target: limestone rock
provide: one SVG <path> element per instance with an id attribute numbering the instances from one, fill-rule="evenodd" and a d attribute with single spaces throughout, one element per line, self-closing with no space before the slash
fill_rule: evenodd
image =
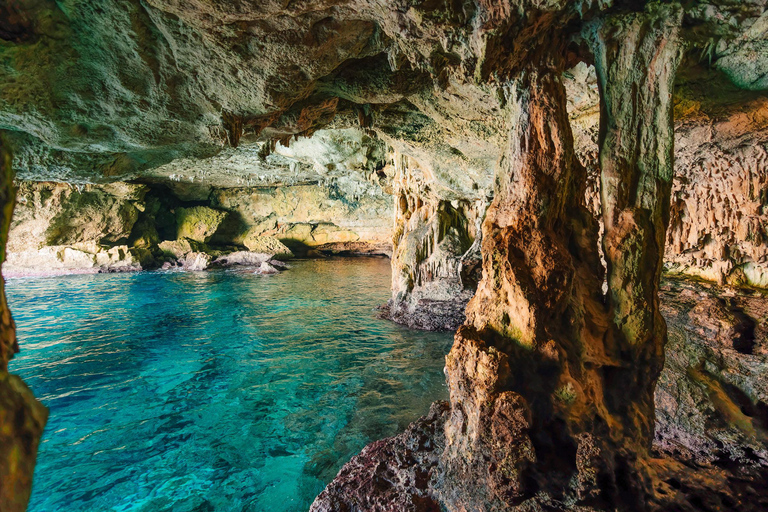
<path id="1" fill-rule="evenodd" d="M 188 239 L 181 239 L 173 241 L 164 241 L 159 244 L 159 250 L 168 257 L 175 260 L 177 266 L 184 270 L 197 271 L 205 270 L 212 259 L 211 255 L 207 253 L 204 245 Z"/>
<path id="2" fill-rule="evenodd" d="M 440 199 L 430 192 L 429 185 L 419 180 L 414 170 L 415 163 L 407 157 L 399 157 L 396 169 L 394 192 L 396 197 L 395 220 L 397 227 L 393 240 L 392 273 L 392 298 L 384 310 L 384 316 L 413 328 L 432 330 L 455 330 L 465 321 L 464 310 L 477 285 L 477 280 L 467 279 L 467 272 L 462 278 L 462 269 L 472 259 L 477 260 L 481 231 L 480 227 L 487 205 L 484 201 L 448 201 Z"/>
<path id="3" fill-rule="evenodd" d="M 389 243 L 391 234 L 392 197 L 384 192 L 379 183 L 371 183 L 354 173 L 348 177 L 330 180 L 324 184 L 257 188 L 213 189 L 211 203 L 214 207 L 229 211 L 242 222 L 231 236 L 232 240 L 239 244 L 244 234 L 264 234 L 295 241 L 308 248 L 328 243 L 362 241 L 377 244 Z"/>
<path id="4" fill-rule="evenodd" d="M 714 278 L 764 284 L 763 154 L 761 135 L 764 115 L 759 96 L 766 83 L 766 0 L 682 2 L 546 1 L 412 1 L 348 0 L 239 2 L 158 0 L 38 0 L 0 5 L 0 122 L 22 178 L 88 183 L 151 179 L 175 185 L 181 203 L 210 201 L 210 207 L 231 211 L 232 225 L 206 223 L 172 235 L 157 226 L 158 240 L 188 237 L 207 243 L 241 243 L 240 237 L 274 213 L 275 229 L 303 246 L 371 242 L 391 224 L 378 215 L 389 203 L 379 193 L 393 188 L 399 203 L 394 241 L 396 299 L 410 308 L 437 298 L 445 305 L 475 286 L 479 246 L 483 274 L 447 364 L 451 399 L 437 495 L 450 510 L 649 509 L 654 505 L 657 474 L 649 455 L 653 426 L 653 388 L 662 366 L 665 326 L 659 310 L 658 287 L 668 220 L 674 266 Z M 719 70 L 733 87 L 755 95 L 721 105 L 722 111 L 707 110 L 703 99 L 680 93 L 691 77 L 674 72 L 681 66 Z M 677 131 L 695 152 L 683 177 L 694 184 L 673 181 L 672 110 L 699 120 Z M 388 500 L 406 505 L 398 481 L 381 478 L 388 462 L 368 459 L 360 470 L 376 477 L 371 506 L 388 508 Z M 123 246 L 124 238 L 58 240 L 74 228 L 63 218 L 50 225 L 65 227 L 43 245 L 89 242 Z M 167 248 L 192 269 L 207 263 L 206 255 L 189 247 Z M 11 318 L 3 315 L 3 359 L 15 348 Z M 366 454 L 397 458 L 395 472 L 406 475 L 395 454 L 404 444 L 392 443 Z M 574 157 L 599 163 L 599 178 L 584 171 Z M 137 233 L 140 249 L 151 250 L 153 234 Z M 576 83 L 570 115 L 563 81 Z M 602 243 L 587 204 L 604 220 Z M 593 110 L 602 119 L 590 126 L 578 110 Z M 726 333 L 742 325 L 721 311 Z M 492 188 L 493 198 L 481 230 L 477 226 Z M 408 169 L 394 186 L 386 181 L 399 167 Z M 582 151 L 573 144 L 574 138 L 596 142 Z M 137 222 L 127 207 L 119 223 Z M 252 199 L 243 201 L 234 187 L 246 188 Z M 10 211 L 10 173 L 3 204 Z M 676 201 L 668 210 L 671 188 Z"/>
<path id="5" fill-rule="evenodd" d="M 82 243 L 69 246 L 47 246 L 37 250 L 31 250 L 9 253 L 4 267 L 6 276 L 10 277 L 31 276 L 43 276 L 65 274 L 110 272 L 136 271 L 142 269 L 141 264 L 129 247 L 124 245 L 109 247 L 100 246 L 93 243 Z"/>
<path id="6" fill-rule="evenodd" d="M 0 502 L 4 512 L 22 512 L 26 510 L 31 491 L 36 457 L 39 444 L 48 415 L 48 411 L 34 396 L 28 387 L 16 376 L 8 373 L 8 362 L 19 349 L 14 321 L 7 304 L 5 292 L 5 280 L 0 275 L 0 476 Z M 13 185 L 13 171 L 11 167 L 11 159 L 6 149 L 4 137 L 0 134 L 0 224 L 0 266 L 5 261 L 8 236 L 15 199 L 15 189 Z"/>
<path id="7" fill-rule="evenodd" d="M 3 511 L 14 512 L 25 512 L 32 488 L 32 478 L 37 450 L 48 416 L 48 409 L 37 401 L 31 391 L 18 376 L 2 371 L 0 375 L 0 425 L 4 426 L 0 431 L 0 473 L 3 477 L 0 487 L 0 501 L 3 505 Z"/>
<path id="8" fill-rule="evenodd" d="M 219 256 L 211 262 L 211 265 L 227 267 L 228 266 L 253 266 L 260 267 L 264 262 L 268 262 L 271 265 L 273 265 L 273 255 L 271 254 L 259 252 L 238 251 Z"/>
<path id="9" fill-rule="evenodd" d="M 177 264 L 182 270 L 195 271 L 201 271 L 207 269 L 212 257 L 208 254 L 199 252 L 189 252 L 177 259 Z"/>
<path id="10" fill-rule="evenodd" d="M 69 245 L 84 242 L 93 242 L 101 244 L 114 244 L 128 239 L 143 207 L 143 200 L 147 190 L 145 186 L 120 183 L 100 186 L 89 185 L 79 186 L 58 183 L 21 182 L 19 186 L 18 203 L 12 222 L 8 251 L 13 252 L 37 249 L 47 246 Z"/>
<path id="11" fill-rule="evenodd" d="M 181 207 L 176 210 L 177 228 L 177 238 L 181 239 L 185 238 L 191 240 L 202 243 L 208 242 L 224 220 L 227 215 L 226 212 L 203 206 L 197 206 L 189 208 Z"/>
<path id="12" fill-rule="evenodd" d="M 441 508 L 430 486 L 430 480 L 436 476 L 438 457 L 445 444 L 443 429 L 448 408 L 446 403 L 437 402 L 431 407 L 428 415 L 411 424 L 402 434 L 370 444 L 342 468 L 333 482 L 316 498 L 309 512 L 335 512 L 343 510 L 377 511 L 394 510 L 401 512 L 439 512 Z"/>
<path id="13" fill-rule="evenodd" d="M 267 261 L 263 261 L 257 271 L 257 273 L 266 275 L 279 273 L 279 270 L 277 268 Z"/>
<path id="14" fill-rule="evenodd" d="M 765 296 L 737 294 L 722 288 L 674 280 L 666 281 L 662 294 L 662 306 L 669 329 L 666 364 L 660 378 L 655 397 L 657 426 L 655 445 L 658 450 L 681 459 L 720 466 L 757 466 L 768 468 L 768 380 L 764 377 L 768 364 L 768 326 L 765 321 L 768 310 L 768 300 Z"/>
<path id="15" fill-rule="evenodd" d="M 293 257 L 291 250 L 282 243 L 275 237 L 255 234 L 256 230 L 247 233 L 243 240 L 243 244 L 252 252 L 257 253 L 262 253 L 270 254 L 279 259 L 288 259 Z"/>
<path id="16" fill-rule="evenodd" d="M 193 243 L 186 239 L 178 239 L 180 240 L 168 241 L 169 240 L 164 241 L 159 244 L 159 249 L 168 256 L 177 259 L 183 257 L 184 255 L 194 251 L 200 247 L 198 244 L 195 244 L 193 249 Z"/>

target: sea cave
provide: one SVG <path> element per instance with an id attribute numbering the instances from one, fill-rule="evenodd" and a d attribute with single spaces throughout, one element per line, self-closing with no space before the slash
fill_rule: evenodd
<path id="1" fill-rule="evenodd" d="M 0 0 L 0 508 L 0 512 L 151 511 L 366 512 L 759 512 L 768 510 L 768 0 Z"/>

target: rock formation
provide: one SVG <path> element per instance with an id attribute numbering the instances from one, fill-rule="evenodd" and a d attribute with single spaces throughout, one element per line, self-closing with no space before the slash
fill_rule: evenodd
<path id="1" fill-rule="evenodd" d="M 652 442 L 665 454 L 704 463 L 762 461 L 762 384 L 751 377 L 760 364 L 741 306 L 707 299 L 692 317 L 684 308 L 667 314 L 670 318 L 715 336 L 724 347 L 685 344 L 673 357 L 656 396 L 661 428 L 654 434 L 654 390 L 663 366 L 667 330 L 658 297 L 663 262 L 669 271 L 732 284 L 766 286 L 766 107 L 768 28 L 765 0 L 672 2 L 609 0 L 435 0 L 350 0 L 238 2 L 147 0 L 62 2 L 41 0 L 0 5 L 0 129 L 13 152 L 22 192 L 8 259 L 20 271 L 37 265 L 97 272 L 170 264 L 198 270 L 215 263 L 249 262 L 270 273 L 269 253 L 392 252 L 394 294 L 384 314 L 413 327 L 459 329 L 445 368 L 452 398 L 403 435 L 369 447 L 346 468 L 315 504 L 317 510 L 370 509 L 447 510 L 555 509 L 632 510 L 698 506 L 682 486 L 704 488 L 724 475 L 706 471 L 694 476 L 682 464 L 652 459 Z M 697 412 L 710 407 L 739 427 L 733 433 L 721 425 L 705 436 L 705 414 L 682 421 L 672 389 L 689 389 Z"/>
<path id="2" fill-rule="evenodd" d="M 417 328 L 434 330 L 441 329 L 454 330 L 463 323 L 465 307 L 477 287 L 480 264 L 479 257 L 480 225 L 487 206 L 483 200 L 449 200 L 436 195 L 430 188 L 435 184 L 417 168 L 418 164 L 405 155 L 396 154 L 394 160 L 395 172 L 393 193 L 395 197 L 394 221 L 396 228 L 393 238 L 392 271 L 392 286 L 393 296 L 386 308 L 386 316 L 398 322 Z"/>
<path id="3" fill-rule="evenodd" d="M 293 257 L 292 249 L 303 255 L 311 250 L 333 253 L 389 254 L 392 197 L 384 194 L 378 184 L 362 184 L 349 177 L 347 186 L 298 185 L 251 188 L 206 188 L 192 191 L 171 181 L 171 188 L 154 184 L 124 183 L 74 185 L 46 182 L 19 182 L 18 204 L 11 226 L 11 240 L 8 246 L 7 275 L 41 275 L 59 273 L 128 271 L 159 267 L 168 259 L 183 260 L 181 267 L 203 269 L 223 252 L 243 250 L 285 258 Z"/>
<path id="4" fill-rule="evenodd" d="M 47 419 L 48 412 L 19 377 L 8 372 L 8 362 L 19 349 L 16 338 L 15 325 L 7 304 L 4 287 L 4 281 L 0 275 L 0 476 L 0 502 L 4 511 L 13 512 L 25 512 L 32 488 L 32 478 L 38 445 Z M 3 205 L 0 221 L 0 267 L 5 257 L 11 215 L 15 202 L 11 158 L 4 146 L 4 140 L 0 136 L 0 199 Z"/>
<path id="5" fill-rule="evenodd" d="M 768 467 L 768 387 L 763 376 L 768 357 L 765 295 L 759 294 L 746 295 L 731 289 L 679 280 L 667 280 L 662 287 L 662 309 L 669 328 L 666 362 L 656 392 L 657 429 L 655 448 L 681 459 L 719 466 Z"/>

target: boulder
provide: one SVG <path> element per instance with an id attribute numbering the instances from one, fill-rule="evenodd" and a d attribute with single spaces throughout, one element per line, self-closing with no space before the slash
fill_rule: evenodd
<path id="1" fill-rule="evenodd" d="M 290 249 L 274 236 L 254 235 L 253 232 L 249 232 L 244 238 L 243 243 L 251 252 L 268 254 L 272 254 L 275 258 L 282 259 L 292 258 L 294 256 Z"/>
<path id="2" fill-rule="evenodd" d="M 274 274 L 279 273 L 279 270 L 266 261 L 264 261 L 261 265 L 257 271 L 257 273 L 262 274 Z"/>
<path id="3" fill-rule="evenodd" d="M 205 251 L 205 246 L 192 240 L 183 239 L 172 241 L 164 241 L 159 244 L 159 249 L 166 257 L 173 258 L 176 262 L 177 266 L 185 270 L 190 270 L 194 271 L 203 270 L 207 268 L 212 258 L 212 256 Z"/>
<path id="4" fill-rule="evenodd" d="M 265 262 L 271 263 L 275 260 L 271 260 L 272 256 L 264 253 L 244 251 L 238 251 L 218 256 L 212 263 L 212 264 L 225 267 L 238 265 L 243 266 L 260 266 Z"/>
<path id="5" fill-rule="evenodd" d="M 189 208 L 179 208 L 176 210 L 177 230 L 177 239 L 185 238 L 202 243 L 208 242 L 226 217 L 228 213 L 203 206 L 196 206 Z"/>

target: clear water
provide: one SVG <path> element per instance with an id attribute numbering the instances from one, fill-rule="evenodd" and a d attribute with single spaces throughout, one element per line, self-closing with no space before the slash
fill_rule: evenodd
<path id="1" fill-rule="evenodd" d="M 51 409 L 39 455 L 29 511 L 303 511 L 350 457 L 371 441 L 394 434 L 428 410 L 430 402 L 447 397 L 442 370 L 452 335 L 410 331 L 374 317 L 373 307 L 386 301 L 389 294 L 389 262 L 383 259 L 298 261 L 290 271 L 269 277 L 241 271 L 115 274 L 10 280 L 8 298 L 17 323 L 22 352 L 11 362 L 11 371 L 22 376 L 42 402 Z"/>

